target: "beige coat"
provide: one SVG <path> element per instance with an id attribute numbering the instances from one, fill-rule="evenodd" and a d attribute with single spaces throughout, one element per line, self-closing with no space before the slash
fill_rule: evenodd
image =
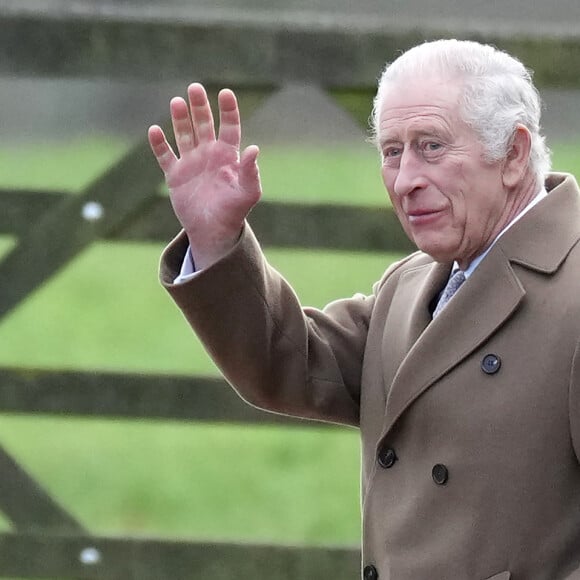
<path id="1" fill-rule="evenodd" d="M 418 252 L 394 265 L 375 286 L 373 294 L 334 302 L 322 311 L 301 308 L 291 288 L 266 262 L 248 226 L 236 247 L 228 256 L 187 283 L 173 286 L 187 243 L 183 234 L 174 240 L 162 257 L 161 279 L 231 384 L 250 404 L 279 412 L 360 426 L 362 439 L 363 547 L 364 578 L 374 580 L 580 580 L 580 208 L 580 193 L 573 177 L 555 173 L 547 179 L 548 196 L 520 220 L 499 241 L 439 317 L 431 322 L 430 310 L 451 269 Z"/>

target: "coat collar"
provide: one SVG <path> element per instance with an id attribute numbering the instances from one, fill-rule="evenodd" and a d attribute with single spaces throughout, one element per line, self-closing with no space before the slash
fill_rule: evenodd
<path id="1" fill-rule="evenodd" d="M 571 249 L 580 237 L 580 191 L 577 183 L 573 176 L 565 173 L 552 173 L 547 176 L 545 185 L 549 195 L 534 207 L 496 243 L 510 261 L 540 272 L 553 273 L 557 270 Z"/>
<path id="2" fill-rule="evenodd" d="M 455 297 L 435 320 L 431 321 L 429 306 L 445 283 L 450 271 L 450 264 L 431 263 L 411 269 L 402 274 L 391 305 L 387 328 L 397 328 L 397 340 L 390 340 L 386 335 L 383 349 L 385 364 L 387 402 L 383 436 L 387 434 L 406 409 L 425 391 L 477 348 L 510 317 L 524 298 L 526 292 L 513 269 L 513 263 L 545 273 L 554 273 L 580 237 L 580 191 L 573 177 L 565 174 L 551 174 L 545 182 L 549 195 L 503 235 Z"/>

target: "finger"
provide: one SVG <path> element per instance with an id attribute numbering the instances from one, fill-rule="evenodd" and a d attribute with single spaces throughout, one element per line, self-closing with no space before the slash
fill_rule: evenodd
<path id="1" fill-rule="evenodd" d="M 159 126 L 155 125 L 149 128 L 148 133 L 148 138 L 150 146 L 157 161 L 162 171 L 167 174 L 177 160 L 177 158 L 167 141 L 163 131 Z"/>
<path id="2" fill-rule="evenodd" d="M 193 83 L 188 88 L 188 94 L 194 131 L 198 143 L 206 143 L 215 140 L 215 133 L 213 116 L 207 95 L 203 86 L 198 83 Z"/>
<path id="3" fill-rule="evenodd" d="M 219 140 L 238 149 L 239 149 L 241 141 L 241 127 L 239 109 L 235 95 L 230 89 L 224 89 L 218 94 L 218 99 L 220 114 Z"/>
<path id="4" fill-rule="evenodd" d="M 174 97 L 170 103 L 170 107 L 171 117 L 177 148 L 181 156 L 190 151 L 196 146 L 196 140 L 187 104 L 183 98 L 179 97 Z"/>

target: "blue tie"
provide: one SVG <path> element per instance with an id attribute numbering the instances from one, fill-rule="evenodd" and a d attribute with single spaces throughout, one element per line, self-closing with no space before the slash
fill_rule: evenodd
<path id="1" fill-rule="evenodd" d="M 454 295 L 466 279 L 464 274 L 462 270 L 457 270 L 450 278 L 447 284 L 442 293 L 438 303 L 433 313 L 433 318 L 435 318 L 443 309 L 449 301 Z"/>

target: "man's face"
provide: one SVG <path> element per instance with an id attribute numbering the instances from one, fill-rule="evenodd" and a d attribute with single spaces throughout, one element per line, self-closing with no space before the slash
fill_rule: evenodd
<path id="1" fill-rule="evenodd" d="M 388 89 L 380 107 L 378 135 L 382 156 L 382 176 L 393 206 L 406 233 L 419 249 L 441 262 L 457 260 L 463 269 L 486 248 L 506 225 L 506 204 L 507 196 L 502 179 L 502 161 L 490 163 L 484 159 L 484 150 L 473 130 L 461 119 L 459 109 L 460 85 L 449 80 L 429 79 L 425 81 L 402 82 Z"/>

